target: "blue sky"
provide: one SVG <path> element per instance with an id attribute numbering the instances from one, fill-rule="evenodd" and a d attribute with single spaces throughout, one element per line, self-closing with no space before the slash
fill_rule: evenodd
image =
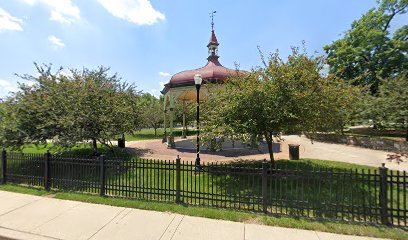
<path id="1" fill-rule="evenodd" d="M 299 0 L 223 0 L 196 1 L 180 0 L 163 1 L 155 0 L 0 0 L 0 97 L 5 95 L 10 90 L 14 90 L 18 81 L 23 81 L 13 74 L 36 74 L 33 62 L 42 63 L 52 63 L 56 70 L 60 66 L 66 68 L 94 68 L 100 65 L 109 66 L 112 72 L 116 72 L 127 82 L 135 83 L 140 90 L 158 95 L 163 83 L 168 81 L 171 75 L 183 70 L 196 68 L 205 65 L 207 52 L 206 45 L 209 39 L 211 30 L 209 13 L 213 10 L 217 11 L 215 18 L 215 31 L 220 44 L 219 54 L 221 63 L 227 67 L 234 68 L 234 62 L 239 63 L 242 69 L 248 70 L 253 66 L 259 65 L 260 61 L 257 46 L 267 53 L 278 49 L 284 55 L 288 54 L 291 46 L 300 46 L 303 39 L 307 44 L 308 52 L 323 54 L 322 47 L 339 38 L 341 34 L 349 28 L 352 21 L 358 18 L 376 4 L 375 0 L 313 0 L 309 1 Z M 407 18 L 397 20 L 397 25 Z"/>

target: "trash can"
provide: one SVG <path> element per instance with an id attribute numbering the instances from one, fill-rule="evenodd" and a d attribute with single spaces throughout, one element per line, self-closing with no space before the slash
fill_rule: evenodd
<path id="1" fill-rule="evenodd" d="M 168 136 L 167 142 L 168 146 L 167 148 L 174 149 L 175 147 L 174 136 Z"/>
<path id="2" fill-rule="evenodd" d="M 301 145 L 297 144 L 289 144 L 289 159 L 292 160 L 299 160 L 299 146 Z"/>
<path id="3" fill-rule="evenodd" d="M 125 148 L 125 139 L 121 138 L 119 138 L 118 141 L 118 147 L 121 148 Z"/>

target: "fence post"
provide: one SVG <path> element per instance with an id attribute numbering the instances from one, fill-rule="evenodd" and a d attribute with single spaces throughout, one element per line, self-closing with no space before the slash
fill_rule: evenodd
<path id="1" fill-rule="evenodd" d="M 49 191 L 50 189 L 50 166 L 51 154 L 48 150 L 46 154 L 45 154 L 44 171 L 44 186 L 46 191 Z"/>
<path id="2" fill-rule="evenodd" d="M 105 196 L 105 189 L 106 181 L 105 183 L 106 177 L 106 175 L 105 170 L 106 172 L 105 165 L 105 157 L 106 156 L 102 155 L 99 157 L 100 165 L 100 196 Z"/>
<path id="3" fill-rule="evenodd" d="M 2 172 L 2 183 L 5 184 L 6 184 L 7 180 L 6 174 L 7 170 L 7 153 L 5 149 L 3 149 L 2 152 L 1 156 Z"/>
<path id="4" fill-rule="evenodd" d="M 265 158 L 265 160 L 262 163 L 262 193 L 263 207 L 263 211 L 264 213 L 268 213 L 267 209 L 268 205 L 267 185 L 267 181 L 268 165 Z"/>
<path id="5" fill-rule="evenodd" d="M 177 204 L 181 202 L 180 198 L 180 194 L 181 178 L 181 160 L 179 156 L 180 155 L 177 155 L 176 162 L 176 202 Z"/>
<path id="6" fill-rule="evenodd" d="M 379 195 L 380 211 L 381 220 L 382 224 L 389 225 L 388 212 L 388 207 L 387 180 L 387 174 L 388 168 L 385 167 L 385 163 L 382 163 L 382 165 L 379 169 L 380 173 L 380 191 Z"/>

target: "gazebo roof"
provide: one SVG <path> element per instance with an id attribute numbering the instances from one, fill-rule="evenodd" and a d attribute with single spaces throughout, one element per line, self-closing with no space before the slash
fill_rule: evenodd
<path id="1" fill-rule="evenodd" d="M 235 70 L 227 68 L 221 65 L 217 58 L 213 58 L 209 60 L 205 66 L 197 69 L 183 71 L 173 75 L 169 82 L 170 85 L 174 86 L 180 84 L 185 84 L 190 82 L 190 83 L 194 84 L 194 75 L 198 73 L 201 74 L 203 79 L 206 80 L 225 80 L 229 75 L 235 71 Z"/>
<path id="2" fill-rule="evenodd" d="M 214 30 L 212 30 L 212 33 L 208 44 L 207 47 L 211 45 L 212 44 L 216 45 L 218 46 L 219 44 L 215 34 Z"/>
<path id="3" fill-rule="evenodd" d="M 201 74 L 204 81 L 224 81 L 233 73 L 237 70 L 227 68 L 223 66 L 218 60 L 218 55 L 211 55 L 207 58 L 208 60 L 206 65 L 200 68 L 189 70 L 184 71 L 177 73 L 171 77 L 170 81 L 164 85 L 164 89 L 161 91 L 164 95 L 170 88 L 174 88 L 188 86 L 192 86 L 195 84 L 194 79 L 195 74 Z M 208 43 L 207 47 L 211 45 L 219 45 L 219 44 L 215 35 L 214 30 L 212 30 L 209 43 Z"/>

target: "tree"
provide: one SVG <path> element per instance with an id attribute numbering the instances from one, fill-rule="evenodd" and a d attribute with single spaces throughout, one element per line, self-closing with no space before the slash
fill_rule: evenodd
<path id="1" fill-rule="evenodd" d="M 6 99 L 0 103 L 0 146 L 7 147 L 11 145 L 12 146 L 17 146 L 25 143 L 20 143 L 25 139 L 19 136 L 23 134 L 22 133 L 17 127 L 18 126 L 16 117 L 15 112 L 12 111 L 13 107 L 13 103 L 12 99 L 8 98 Z M 12 141 L 7 141 L 10 140 Z"/>
<path id="2" fill-rule="evenodd" d="M 378 96 L 372 96 L 369 94 L 366 95 L 363 104 L 362 116 L 366 118 L 370 118 L 380 126 L 390 126 L 405 129 L 406 133 L 406 141 L 408 141 L 408 73 L 402 74 L 395 77 L 383 80 L 381 85 L 379 87 Z"/>
<path id="3" fill-rule="evenodd" d="M 163 115 L 162 104 L 161 104 L 159 99 L 148 93 L 144 93 L 146 94 L 142 94 L 141 99 L 142 114 L 143 124 L 146 127 L 153 128 L 155 132 L 155 136 L 157 136 L 157 129 L 161 127 L 163 123 Z"/>
<path id="4" fill-rule="evenodd" d="M 274 137 L 279 136 L 281 132 L 311 132 L 341 129 L 348 117 L 348 110 L 351 109 L 358 89 L 350 86 L 345 82 L 333 76 L 323 77 L 320 73 L 325 63 L 323 58 L 312 58 L 294 48 L 291 54 L 285 62 L 280 58 L 278 52 L 272 54 L 266 59 L 262 56 L 263 67 L 258 67 L 252 70 L 250 74 L 237 73 L 230 77 L 224 85 L 213 85 L 208 87 L 209 91 L 208 101 L 204 104 L 204 131 L 206 132 L 246 137 L 261 136 L 267 141 L 271 162 L 275 163 L 272 148 Z"/>
<path id="5" fill-rule="evenodd" d="M 398 29 L 392 35 L 390 32 L 391 25 L 396 16 L 406 13 L 408 6 L 408 0 L 383 0 L 378 2 L 378 7 L 371 9 L 358 20 L 353 22 L 350 29 L 345 34 L 343 38 L 336 41 L 324 48 L 328 55 L 328 63 L 330 67 L 330 73 L 334 74 L 338 77 L 346 80 L 358 85 L 368 86 L 371 90 L 371 94 L 376 95 L 380 84 L 382 80 L 400 74 L 404 69 L 408 69 L 408 25 L 405 25 Z"/>
<path id="6" fill-rule="evenodd" d="M 124 84 L 116 74 L 108 75 L 109 68 L 101 67 L 94 70 L 85 69 L 79 70 L 72 69 L 69 76 L 61 74 L 60 70 L 53 73 L 50 65 L 39 66 L 35 64 L 39 73 L 38 77 L 27 75 L 19 76 L 34 82 L 33 86 L 21 85 L 21 90 L 8 100 L 8 104 L 15 120 L 15 128 L 8 128 L 4 132 L 11 132 L 15 129 L 19 134 L 0 136 L 5 140 L 2 144 L 17 146 L 21 146 L 27 143 L 45 143 L 49 140 L 62 147 L 71 147 L 79 142 L 91 140 L 93 147 L 96 151 L 98 142 L 107 146 L 112 146 L 110 140 L 123 133 L 132 133 L 140 128 L 140 107 L 138 106 L 139 94 L 134 85 Z"/>

